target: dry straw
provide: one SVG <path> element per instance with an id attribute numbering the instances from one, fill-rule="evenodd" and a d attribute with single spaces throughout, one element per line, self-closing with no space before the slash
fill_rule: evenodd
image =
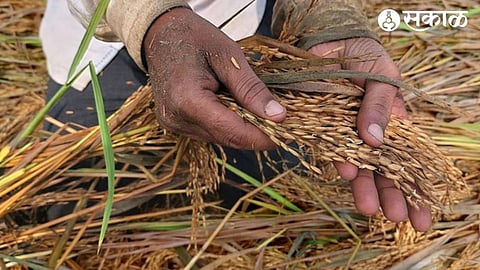
<path id="1" fill-rule="evenodd" d="M 0 7 L 0 119 L 0 147 L 4 146 L 14 137 L 19 133 L 22 128 L 43 105 L 44 101 L 42 96 L 46 83 L 46 68 L 39 38 L 37 33 L 44 7 L 43 1 L 23 1 L 19 0 L 9 1 L 0 0 Z"/>
<path id="2" fill-rule="evenodd" d="M 219 95 L 220 100 L 246 120 L 260 128 L 278 145 L 298 157 L 307 171 L 321 177 L 325 177 L 325 162 L 338 161 L 349 161 L 360 167 L 376 171 L 390 178 L 407 196 L 409 203 L 426 205 L 438 210 L 449 200 L 450 190 L 465 189 L 460 172 L 452 163 L 422 131 L 414 127 L 410 121 L 392 117 L 386 133 L 384 146 L 377 148 L 371 148 L 360 140 L 355 130 L 355 119 L 364 91 L 344 80 L 310 80 L 303 82 L 297 78 L 295 83 L 278 84 L 271 88 L 278 100 L 286 106 L 288 111 L 287 119 L 281 123 L 275 123 L 256 117 L 241 107 L 225 93 Z M 215 242 L 221 240 L 224 234 L 228 235 L 231 219 L 219 221 L 204 218 L 209 205 L 204 202 L 204 195 L 206 191 L 215 189 L 220 180 L 213 150 L 207 144 L 174 137 L 160 129 L 156 123 L 151 103 L 152 97 L 151 90 L 148 86 L 140 89 L 109 120 L 116 159 L 126 163 L 119 176 L 146 179 L 117 189 L 116 209 L 119 214 L 129 209 L 126 204 L 140 205 L 156 191 L 165 192 L 175 182 L 175 177 L 188 177 L 188 193 L 192 201 L 193 223 L 191 229 L 174 231 L 169 237 L 161 233 L 158 237 L 165 238 L 166 242 L 156 241 L 155 248 L 177 247 L 191 243 L 190 235 L 199 244 L 205 243 L 203 253 L 214 248 L 213 238 L 205 239 L 197 230 L 211 231 L 216 226 Z M 54 134 L 45 140 L 38 141 L 10 153 L 4 159 L 4 167 L 11 168 L 6 175 L 12 185 L 3 190 L 4 201 L 0 205 L 2 215 L 29 205 L 47 205 L 51 203 L 50 194 L 37 194 L 57 183 L 66 183 L 68 177 L 76 176 L 83 177 L 80 171 L 67 171 L 82 161 L 102 155 L 98 128 L 94 127 L 64 135 Z M 84 233 L 94 238 L 98 223 L 93 223 L 93 218 L 104 204 L 100 203 L 93 207 L 85 208 L 81 204 L 75 213 L 14 235 L 5 236 L 0 249 L 26 241 L 31 237 L 45 240 L 52 236 L 48 228 L 87 214 L 91 217 L 83 225 L 72 223 L 70 229 L 60 231 L 69 239 L 75 231 L 76 246 L 68 250 L 56 264 L 62 263 L 70 252 L 81 251 L 82 245 L 79 241 Z M 271 40 L 258 39 L 243 43 L 247 57 L 256 70 L 260 77 L 273 73 L 292 72 L 287 68 L 277 69 L 265 64 L 273 59 L 301 61 L 294 48 L 281 44 L 282 49 L 259 45 L 258 41 L 270 44 Z M 309 212 L 301 222 L 302 214 L 291 216 L 295 220 L 306 225 L 308 220 L 323 228 L 321 234 L 333 237 L 327 241 L 336 241 L 334 237 L 346 236 L 343 229 L 333 226 L 331 217 L 321 221 L 319 212 L 312 218 Z M 144 246 L 141 242 L 119 245 L 125 229 L 121 226 L 111 229 L 120 232 L 119 238 L 109 238 L 114 244 L 105 244 L 106 250 L 123 248 L 122 256 L 151 251 L 151 246 Z M 341 248 L 344 259 L 339 259 L 338 264 L 348 264 L 354 257 L 346 256 L 357 250 L 348 248 L 345 243 L 332 248 L 324 255 L 296 263 L 304 263 L 329 257 Z M 273 237 L 270 241 L 275 243 L 275 235 L 269 230 L 264 230 L 256 217 L 255 227 L 258 231 L 253 235 L 241 234 L 244 238 L 234 237 L 235 241 Z M 98 194 L 71 188 L 71 192 L 57 198 L 66 201 L 74 201 L 86 196 L 94 200 L 102 197 Z M 368 229 L 366 222 L 353 217 L 346 219 L 358 228 Z M 122 219 L 114 219 L 110 224 L 119 224 L 123 221 L 143 220 L 143 216 L 133 216 Z M 106 174 L 89 172 L 81 180 L 93 179 Z M 321 74 L 322 63 L 315 65 L 308 67 Z M 252 229 L 247 218 L 245 227 L 236 230 L 246 232 Z M 285 144 L 288 139 L 298 143 L 295 148 Z M 262 53 L 260 60 L 254 61 L 252 55 Z M 183 156 L 189 165 L 186 169 L 182 162 Z M 131 251 L 126 250 L 133 245 L 138 248 Z M 231 224 L 241 225 L 240 220 Z M 294 176 L 291 183 L 299 180 Z M 339 196 L 332 192 L 329 197 Z M 306 69 L 296 65 L 295 69 Z M 327 227 L 335 228 L 328 232 Z M 198 257 L 205 255 L 199 252 Z M 140 234 L 133 238 L 144 236 Z"/>

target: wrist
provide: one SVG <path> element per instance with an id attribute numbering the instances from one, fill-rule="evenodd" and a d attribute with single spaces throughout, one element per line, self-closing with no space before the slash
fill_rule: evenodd
<path id="1" fill-rule="evenodd" d="M 154 53 L 153 50 L 153 44 L 158 37 L 163 37 L 167 34 L 167 30 L 176 24 L 180 21 L 186 16 L 190 16 L 195 13 L 187 6 L 176 6 L 166 10 L 161 14 L 153 21 L 149 27 L 146 32 L 142 43 L 141 54 L 143 66 L 148 70 L 148 63 L 147 58 Z"/>

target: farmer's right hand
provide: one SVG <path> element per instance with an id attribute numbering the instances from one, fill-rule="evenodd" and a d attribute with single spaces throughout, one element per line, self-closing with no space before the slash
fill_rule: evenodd
<path id="1" fill-rule="evenodd" d="M 214 26 L 187 8 L 175 8 L 157 18 L 146 34 L 144 42 L 144 50 L 146 62 L 151 79 L 156 107 L 156 115 L 162 127 L 175 132 L 195 139 L 240 149 L 262 150 L 276 147 L 274 143 L 261 131 L 252 125 L 244 121 L 237 114 L 226 107 L 217 99 L 215 92 L 222 88 L 226 88 L 241 105 L 257 116 L 277 122 L 284 120 L 286 116 L 286 109 L 277 102 L 264 84 L 258 78 L 249 66 L 239 46 Z"/>

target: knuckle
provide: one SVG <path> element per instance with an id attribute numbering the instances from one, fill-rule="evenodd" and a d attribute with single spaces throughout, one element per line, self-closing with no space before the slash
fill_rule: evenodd
<path id="1" fill-rule="evenodd" d="M 246 137 L 240 134 L 228 133 L 229 134 L 224 134 L 222 138 L 220 139 L 221 143 L 221 144 L 237 149 L 242 149 L 246 148 L 246 144 L 247 142 Z"/>
<path id="2" fill-rule="evenodd" d="M 401 80 L 401 73 L 397 65 L 389 58 L 388 57 L 387 63 L 389 64 L 382 66 L 382 70 L 381 72 L 388 77 L 389 77 L 395 80 Z"/>
<path id="3" fill-rule="evenodd" d="M 357 56 L 363 54 L 367 52 L 371 53 L 375 55 L 383 55 L 384 51 L 383 47 L 376 41 L 370 38 L 352 38 L 354 39 L 349 39 L 345 40 L 344 56 Z"/>
<path id="4" fill-rule="evenodd" d="M 162 102 L 156 102 L 155 107 L 155 114 L 158 122 L 161 127 L 166 129 L 177 133 L 181 133 L 181 129 L 180 127 L 182 122 L 184 122 L 182 115 L 183 115 L 182 110 L 180 105 L 178 107 L 179 101 L 173 101 L 176 99 L 163 99 Z"/>
<path id="5" fill-rule="evenodd" d="M 265 89 L 264 84 L 256 76 L 243 72 L 239 77 L 235 84 L 239 90 L 236 94 L 239 100 L 240 100 L 245 104 L 249 104 L 255 101 L 262 94 Z"/>
<path id="6" fill-rule="evenodd" d="M 190 99 L 189 99 L 176 91 L 175 90 L 175 94 L 170 94 L 169 97 L 169 104 L 172 110 L 172 113 L 179 114 L 184 114 L 187 110 L 189 108 L 193 105 Z"/>
<path id="7" fill-rule="evenodd" d="M 403 104 L 404 102 L 404 97 L 401 91 L 397 90 L 395 97 L 397 99 Z"/>
<path id="8" fill-rule="evenodd" d="M 249 143 L 252 139 L 242 131 L 246 130 L 242 127 L 230 122 L 221 121 L 217 121 L 214 125 L 216 126 L 212 129 L 216 131 L 213 137 L 219 144 L 237 149 L 245 149 L 250 148 Z"/>
<path id="9" fill-rule="evenodd" d="M 374 112 L 380 114 L 384 115 L 386 111 L 387 113 L 389 110 L 388 105 L 387 107 L 386 102 L 382 102 L 382 99 L 380 99 L 375 102 L 371 104 L 369 109 Z"/>
<path id="10" fill-rule="evenodd" d="M 390 109 L 391 108 L 387 107 L 386 103 L 378 102 L 372 103 L 369 107 L 370 112 L 372 113 L 374 117 L 380 121 L 383 125 L 384 123 L 385 127 L 388 122 L 389 115 Z"/>
<path id="11" fill-rule="evenodd" d="M 175 126 L 173 118 L 170 113 L 165 106 L 161 105 L 156 107 L 155 112 L 156 118 L 158 122 L 161 127 L 171 131 L 173 131 L 176 129 Z"/>

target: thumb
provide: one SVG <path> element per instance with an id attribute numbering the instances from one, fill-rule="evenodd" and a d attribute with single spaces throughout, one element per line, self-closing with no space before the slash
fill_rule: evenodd
<path id="1" fill-rule="evenodd" d="M 397 87 L 392 85 L 376 81 L 368 80 L 365 83 L 365 94 L 358 114 L 357 123 L 360 137 L 369 145 L 375 147 L 380 146 L 383 142 L 384 133 L 390 119 L 390 117 L 394 108 L 396 112 L 403 112 L 406 116 L 406 111 L 401 111 L 402 105 L 401 95 Z M 397 80 L 401 78 L 400 72 L 394 63 L 386 57 L 380 64 L 373 67 L 370 71 L 374 74 L 381 74 Z"/>
<path id="2" fill-rule="evenodd" d="M 220 80 L 239 103 L 245 108 L 251 112 L 262 118 L 277 122 L 283 121 L 286 116 L 286 109 L 280 103 L 275 100 L 273 95 L 262 81 L 258 78 L 249 65 L 241 51 L 238 47 L 231 50 L 229 55 L 227 50 L 223 52 L 225 57 L 217 57 L 217 61 L 211 61 L 212 67 Z"/>

